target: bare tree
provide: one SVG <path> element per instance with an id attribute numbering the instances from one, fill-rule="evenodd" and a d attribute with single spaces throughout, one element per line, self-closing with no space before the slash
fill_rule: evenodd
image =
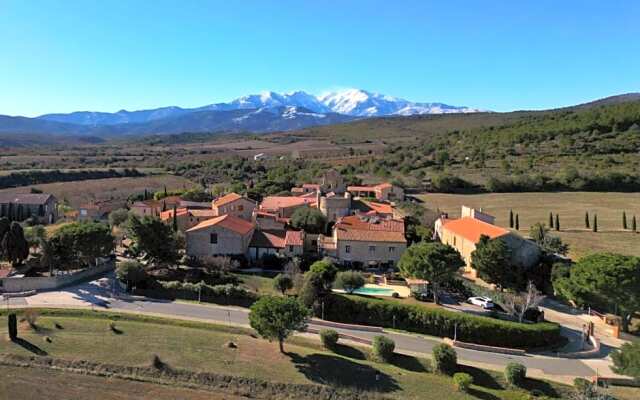
<path id="1" fill-rule="evenodd" d="M 503 297 L 504 299 L 503 306 L 510 314 L 518 318 L 521 323 L 527 310 L 536 307 L 541 303 L 545 296 L 540 293 L 535 286 L 532 281 L 529 281 L 525 292 L 515 293 L 505 293 Z"/>

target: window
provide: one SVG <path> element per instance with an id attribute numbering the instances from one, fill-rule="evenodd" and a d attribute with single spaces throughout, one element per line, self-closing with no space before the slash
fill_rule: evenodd
<path id="1" fill-rule="evenodd" d="M 238 205 L 237 207 L 237 211 L 241 211 L 239 212 L 243 211 L 243 205 Z"/>
<path id="2" fill-rule="evenodd" d="M 289 252 L 293 253 L 294 251 L 294 247 L 293 245 L 289 245 Z"/>
<path id="3" fill-rule="evenodd" d="M 376 246 L 369 246 L 369 253 L 371 254 L 375 254 L 376 250 Z"/>
<path id="4" fill-rule="evenodd" d="M 456 237 L 454 237 L 453 240 L 453 246 L 456 246 Z"/>
<path id="5" fill-rule="evenodd" d="M 395 247 L 391 246 L 388 248 L 390 254 L 396 253 L 395 252 Z"/>
<path id="6" fill-rule="evenodd" d="M 211 233 L 210 236 L 210 243 L 213 244 L 217 244 L 218 242 L 218 237 L 217 233 Z"/>
<path id="7" fill-rule="evenodd" d="M 350 245 L 346 245 L 345 248 L 345 253 L 350 253 L 351 251 L 351 247 Z"/>

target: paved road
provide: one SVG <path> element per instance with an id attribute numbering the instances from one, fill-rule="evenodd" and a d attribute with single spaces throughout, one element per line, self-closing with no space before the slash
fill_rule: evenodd
<path id="1" fill-rule="evenodd" d="M 108 278 L 102 279 L 53 292 L 45 292 L 23 299 L 11 299 L 10 304 L 17 306 L 91 306 L 98 308 L 156 314 L 171 317 L 192 318 L 236 325 L 248 325 L 248 310 L 240 308 L 158 300 L 123 297 L 112 297 L 112 280 Z M 468 363 L 501 369 L 509 362 L 519 362 L 540 376 L 592 376 L 596 373 L 585 361 L 533 355 L 519 356 L 506 355 L 458 348 L 456 350 L 460 361 Z M 433 347 L 441 341 L 437 338 L 386 331 L 383 334 L 395 340 L 397 351 L 413 354 L 419 353 L 430 354 Z M 369 340 L 381 333 L 349 328 L 338 328 L 337 332 Z M 310 328 L 320 329 L 323 327 L 311 321 Z"/>

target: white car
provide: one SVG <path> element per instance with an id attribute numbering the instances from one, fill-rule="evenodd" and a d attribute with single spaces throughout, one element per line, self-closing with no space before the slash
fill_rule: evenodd
<path id="1" fill-rule="evenodd" d="M 485 309 L 490 309 L 494 308 L 494 305 L 493 300 L 487 297 L 478 296 L 476 297 L 470 297 L 467 301 L 472 304 L 475 305 L 483 307 Z"/>

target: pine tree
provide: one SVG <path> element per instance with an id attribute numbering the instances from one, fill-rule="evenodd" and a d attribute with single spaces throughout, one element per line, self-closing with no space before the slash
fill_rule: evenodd
<path id="1" fill-rule="evenodd" d="M 560 227 L 559 214 L 556 214 L 555 217 L 555 230 L 558 231 L 560 230 Z"/>
<path id="2" fill-rule="evenodd" d="M 509 215 L 509 226 L 510 228 L 514 228 L 514 217 L 513 212 L 514 211 L 510 210 Z"/>
<path id="3" fill-rule="evenodd" d="M 624 211 L 623 210 L 622 217 L 622 222 L 623 230 L 627 230 L 628 229 L 627 222 L 626 212 Z"/>
<path id="4" fill-rule="evenodd" d="M 585 212 L 585 228 L 588 229 L 590 228 L 589 213 L 587 212 L 589 211 Z"/>
<path id="5" fill-rule="evenodd" d="M 632 230 L 634 233 L 637 232 L 636 216 L 634 215 L 633 214 L 632 221 Z"/>
<path id="6" fill-rule="evenodd" d="M 174 232 L 177 232 L 178 228 L 177 215 L 177 209 L 175 203 L 173 209 L 173 214 L 172 227 Z"/>
<path id="7" fill-rule="evenodd" d="M 553 214 L 551 211 L 549 214 L 549 223 L 548 225 L 550 230 L 554 225 L 553 222 Z"/>
<path id="8" fill-rule="evenodd" d="M 597 218 L 597 214 L 594 214 L 593 225 L 593 229 L 592 227 L 593 232 L 598 232 L 598 225 Z"/>
<path id="9" fill-rule="evenodd" d="M 515 229 L 518 230 L 519 230 L 519 216 L 517 213 L 515 216 Z"/>

